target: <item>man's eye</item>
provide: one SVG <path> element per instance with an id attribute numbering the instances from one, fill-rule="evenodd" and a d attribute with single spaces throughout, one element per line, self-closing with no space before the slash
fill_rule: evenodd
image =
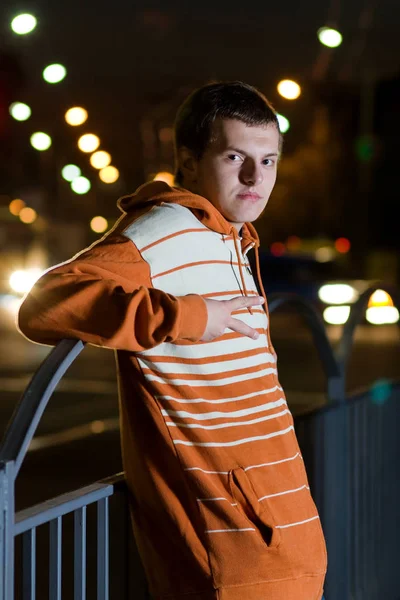
<path id="1" fill-rule="evenodd" d="M 273 163 L 272 159 L 267 158 L 263 160 L 262 163 L 267 166 L 272 166 L 273 164 Z"/>
<path id="2" fill-rule="evenodd" d="M 230 154 L 229 156 L 228 154 L 228 159 L 232 161 L 232 162 L 240 160 L 240 156 L 234 154 Z"/>

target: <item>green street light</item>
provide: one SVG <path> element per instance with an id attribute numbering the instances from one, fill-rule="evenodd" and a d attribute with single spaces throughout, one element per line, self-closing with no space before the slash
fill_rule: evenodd
<path id="1" fill-rule="evenodd" d="M 19 35 L 23 35 L 27 34 L 31 32 L 36 28 L 37 22 L 36 18 L 33 15 L 26 13 L 17 16 L 12 20 L 11 24 L 11 28 L 13 32 Z"/>
<path id="2" fill-rule="evenodd" d="M 46 82 L 53 84 L 61 82 L 65 78 L 67 71 L 65 67 L 60 64 L 56 63 L 48 66 L 43 70 L 43 77 Z"/>
<path id="3" fill-rule="evenodd" d="M 340 32 L 335 29 L 328 27 L 321 27 L 317 33 L 320 43 L 326 46 L 331 48 L 335 48 L 341 45 L 343 38 Z"/>
<path id="4" fill-rule="evenodd" d="M 76 178 L 71 182 L 71 187 L 74 192 L 78 194 L 85 194 L 90 190 L 91 186 L 90 180 L 85 177 L 81 176 L 80 176 Z"/>
<path id="5" fill-rule="evenodd" d="M 72 164 L 68 164 L 63 167 L 63 168 L 61 172 L 62 176 L 66 181 L 71 182 L 76 178 L 81 176 L 81 169 L 76 165 Z"/>
<path id="6" fill-rule="evenodd" d="M 30 140 L 31 144 L 36 150 L 40 151 L 44 151 L 51 147 L 52 141 L 51 137 L 47 134 L 43 132 L 36 132 L 31 136 Z"/>
<path id="7" fill-rule="evenodd" d="M 277 117 L 280 131 L 282 132 L 280 133 L 285 133 L 289 130 L 290 126 L 290 123 L 288 119 L 282 115 L 281 114 L 277 114 Z"/>
<path id="8" fill-rule="evenodd" d="M 9 110 L 10 115 L 17 121 L 26 121 L 31 115 L 31 108 L 27 104 L 19 102 L 15 102 L 10 105 Z"/>

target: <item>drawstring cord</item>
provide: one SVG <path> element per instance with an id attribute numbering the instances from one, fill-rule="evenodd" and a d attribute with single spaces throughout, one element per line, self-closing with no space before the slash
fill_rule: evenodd
<path id="1" fill-rule="evenodd" d="M 248 296 L 248 292 L 246 286 L 244 278 L 242 264 L 241 253 L 238 248 L 238 243 L 237 230 L 233 227 L 232 231 L 235 249 L 238 262 L 239 268 L 240 277 L 244 295 L 246 297 Z M 253 314 L 252 311 L 251 307 L 247 307 L 250 314 Z"/>

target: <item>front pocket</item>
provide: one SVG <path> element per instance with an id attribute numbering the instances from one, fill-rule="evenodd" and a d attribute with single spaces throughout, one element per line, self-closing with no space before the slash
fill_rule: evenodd
<path id="1" fill-rule="evenodd" d="M 271 513 L 266 504 L 262 505 L 259 501 L 251 483 L 243 468 L 238 468 L 229 472 L 229 483 L 231 495 L 235 502 L 237 510 L 241 512 L 256 530 L 266 545 L 271 548 L 278 548 L 281 538 L 280 532 L 275 526 L 275 522 Z"/>

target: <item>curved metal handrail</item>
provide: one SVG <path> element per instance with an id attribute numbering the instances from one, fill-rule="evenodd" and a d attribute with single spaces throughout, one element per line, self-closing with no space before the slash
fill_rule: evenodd
<path id="1" fill-rule="evenodd" d="M 0 448 L 0 461 L 15 461 L 15 478 L 21 466 L 31 441 L 39 424 L 42 415 L 55 388 L 71 364 L 83 349 L 85 345 L 81 340 L 64 339 L 53 349 L 37 370 L 15 409 Z"/>
<path id="2" fill-rule="evenodd" d="M 343 374 L 344 382 L 346 377 L 348 363 L 354 340 L 354 333 L 357 326 L 361 323 L 362 317 L 367 307 L 370 296 L 379 288 L 389 293 L 395 305 L 400 311 L 400 292 L 395 287 L 388 284 L 378 282 L 366 289 L 352 306 L 349 317 L 343 328 L 342 335 L 337 347 L 335 354 L 337 362 Z"/>
<path id="3" fill-rule="evenodd" d="M 270 313 L 285 305 L 288 305 L 296 309 L 311 332 L 315 344 L 318 352 L 327 381 L 327 396 L 330 401 L 344 401 L 344 389 L 342 372 L 326 332 L 325 326 L 321 316 L 315 307 L 312 302 L 296 294 L 283 294 L 275 293 L 270 295 L 268 303 Z"/>

